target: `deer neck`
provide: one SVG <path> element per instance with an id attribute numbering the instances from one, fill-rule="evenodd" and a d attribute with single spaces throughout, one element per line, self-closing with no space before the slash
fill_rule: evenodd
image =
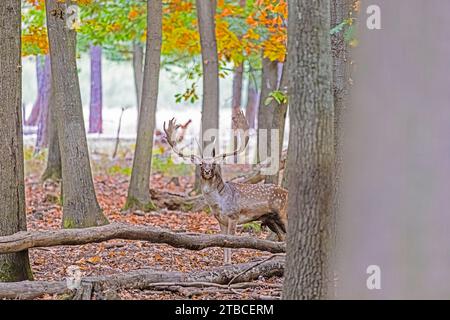
<path id="1" fill-rule="evenodd" d="M 222 196 L 226 191 L 227 187 L 219 171 L 217 171 L 211 179 L 207 179 L 201 178 L 201 183 L 202 191 L 205 196 L 213 194 L 220 196 Z"/>

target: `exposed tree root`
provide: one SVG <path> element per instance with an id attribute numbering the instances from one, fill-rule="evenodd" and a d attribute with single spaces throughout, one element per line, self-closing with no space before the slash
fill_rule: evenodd
<path id="1" fill-rule="evenodd" d="M 237 289 L 256 286 L 258 284 L 248 283 L 261 277 L 267 278 L 275 276 L 282 276 L 284 269 L 284 257 L 275 257 L 269 261 L 246 263 L 215 268 L 209 271 L 173 272 L 167 272 L 148 269 L 142 269 L 125 273 L 103 276 L 92 276 L 82 278 L 78 289 L 70 290 L 67 286 L 65 281 L 29 281 L 0 283 L 0 298 L 21 299 L 31 299 L 39 297 L 45 294 L 55 295 L 53 294 L 64 295 L 76 299 L 90 299 L 94 296 L 98 299 L 118 299 L 117 289 L 146 289 L 184 287 L 217 287 L 221 289 L 229 289 L 229 283 L 233 278 L 235 283 L 230 286 Z"/>

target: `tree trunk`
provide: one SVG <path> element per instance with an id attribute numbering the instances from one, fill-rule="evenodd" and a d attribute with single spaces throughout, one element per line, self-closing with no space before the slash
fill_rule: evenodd
<path id="1" fill-rule="evenodd" d="M 332 79 L 332 66 L 330 40 L 330 1 L 326 0 L 312 2 L 308 0 L 290 1 L 289 2 L 288 41 L 288 54 L 290 113 L 290 133 L 287 172 L 289 176 L 288 187 L 289 193 L 286 271 L 283 294 L 285 299 L 318 299 L 327 297 L 329 281 L 329 259 L 332 234 L 333 176 L 334 160 L 334 117 L 331 87 Z"/>
<path id="2" fill-rule="evenodd" d="M 272 101 L 270 104 L 266 105 L 266 100 L 269 96 L 271 92 L 277 89 L 278 77 L 278 61 L 271 61 L 266 58 L 262 58 L 261 94 L 260 96 L 258 114 L 258 133 L 257 137 L 258 142 L 257 146 L 258 154 L 258 161 L 264 161 L 270 154 L 270 130 L 272 126 L 272 118 L 276 102 Z M 266 130 L 267 134 L 267 139 L 266 146 L 261 145 L 265 142 L 261 138 L 262 130 Z M 267 153 L 263 152 L 264 148 L 266 148 Z M 261 151 L 263 154 L 259 155 Z"/>
<path id="3" fill-rule="evenodd" d="M 21 96 L 22 83 L 21 76 L 21 0 L 5 0 L 0 2 L 0 49 L 0 173 L 0 236 L 10 235 L 26 228 L 24 177 Z M 0 255 L 0 282 L 13 281 L 20 281 L 32 278 L 27 249 L 17 253 Z"/>
<path id="4" fill-rule="evenodd" d="M 249 79 L 247 90 L 247 102 L 246 104 L 245 115 L 249 125 L 250 130 L 251 129 L 255 129 L 256 125 L 255 123 L 256 121 L 256 117 L 258 109 L 259 101 L 259 94 L 257 89 L 251 79 Z"/>
<path id="5" fill-rule="evenodd" d="M 155 124 L 155 118 L 157 106 L 160 65 L 162 38 L 162 5 L 160 0 L 148 0 L 147 5 L 148 16 L 147 21 L 148 26 L 144 72 L 143 86 L 139 116 L 137 139 L 130 184 L 125 208 L 136 207 L 146 211 L 153 210 L 155 207 L 151 200 L 150 193 L 150 178 L 152 158 L 152 153 Z"/>
<path id="6" fill-rule="evenodd" d="M 201 47 L 203 78 L 203 91 L 201 127 L 202 127 L 200 140 L 203 147 L 208 141 L 204 141 L 203 134 L 209 129 L 219 129 L 219 87 L 218 64 L 218 59 L 216 38 L 215 29 L 215 23 L 216 1 L 207 1 L 197 0 L 196 5 Z M 198 166 L 196 169 L 195 190 L 199 189 L 200 176 Z"/>
<path id="7" fill-rule="evenodd" d="M 35 152 L 39 152 L 41 148 L 47 147 L 48 143 L 48 126 L 47 128 L 48 120 L 48 115 L 49 105 L 52 85 L 51 74 L 51 69 L 50 56 L 46 54 L 45 59 L 45 64 L 43 74 L 44 72 L 42 91 L 40 95 L 40 108 L 37 135 L 36 141 Z"/>
<path id="8" fill-rule="evenodd" d="M 137 112 L 139 116 L 139 113 L 141 96 L 142 96 L 143 73 L 143 65 L 144 51 L 142 46 L 140 43 L 134 42 L 133 45 L 133 68 L 135 88 L 136 98 L 136 104 L 138 112 Z"/>
<path id="9" fill-rule="evenodd" d="M 286 103 L 279 104 L 275 103 L 275 108 L 273 112 L 272 123 L 271 128 L 278 130 L 279 134 L 279 152 L 277 156 L 278 158 L 278 163 L 281 163 L 281 153 L 282 155 L 286 119 L 288 104 Z M 287 93 L 288 81 L 287 68 L 287 64 L 284 62 L 282 68 L 279 68 L 279 82 L 278 90 Z M 274 175 L 266 176 L 265 183 L 279 184 L 279 171 Z"/>
<path id="10" fill-rule="evenodd" d="M 63 228 L 86 227 L 100 225 L 108 223 L 97 201 L 94 188 L 89 158 L 87 141 L 82 110 L 82 106 L 76 62 L 76 31 L 67 28 L 66 19 L 62 19 L 57 15 L 53 15 L 52 12 L 65 12 L 70 1 L 62 2 L 55 0 L 46 0 L 46 6 L 47 24 L 53 81 L 53 89 L 55 93 L 57 102 L 54 108 L 61 151 L 62 175 L 64 183 L 63 194 L 63 215 L 62 224 Z"/>
<path id="11" fill-rule="evenodd" d="M 334 144 L 335 152 L 334 185 L 334 195 L 333 206 L 334 216 L 333 227 L 336 231 L 338 218 L 337 215 L 341 206 L 340 202 L 341 194 L 340 189 L 342 172 L 343 152 L 343 138 L 344 140 L 343 127 L 344 117 L 348 96 L 351 67 L 350 63 L 349 48 L 348 44 L 344 38 L 344 31 L 331 35 L 331 45 L 333 61 L 333 88 L 334 114 Z M 348 18 L 352 10 L 353 0 L 331 0 L 331 4 L 330 27 L 332 28 L 341 23 L 343 20 Z M 336 255 L 336 239 L 333 239 L 333 248 L 332 252 Z"/>
<path id="12" fill-rule="evenodd" d="M 89 127 L 89 133 L 103 133 L 102 124 L 102 67 L 101 63 L 102 54 L 102 50 L 101 46 L 95 45 L 91 45 L 90 49 L 91 67 L 90 99 Z"/>
<path id="13" fill-rule="evenodd" d="M 25 122 L 26 125 L 32 126 L 36 125 L 36 124 L 38 120 L 40 111 L 40 107 L 42 88 L 44 81 L 43 82 L 44 72 L 44 64 L 42 60 L 42 56 L 37 55 L 36 58 L 36 67 L 37 89 L 37 96 L 34 104 L 33 105 L 30 115 L 26 121 Z"/>
<path id="14" fill-rule="evenodd" d="M 233 124 L 235 124 L 233 120 L 238 114 L 241 108 L 242 98 L 242 94 L 243 72 L 243 65 L 241 64 L 235 68 L 233 79 L 232 90 L 232 115 L 231 120 L 232 124 L 231 129 L 236 129 Z M 232 137 L 233 139 L 233 146 L 237 146 L 238 141 L 237 137 L 234 133 Z M 236 163 L 237 155 L 235 155 L 234 160 Z"/>
<path id="15" fill-rule="evenodd" d="M 55 111 L 56 97 L 54 90 L 51 90 L 51 93 L 48 108 L 48 121 L 47 125 L 48 135 L 48 149 L 46 169 L 42 175 L 41 180 L 42 181 L 49 179 L 56 181 L 60 181 L 62 178 L 61 157 L 57 128 L 57 120 Z"/>

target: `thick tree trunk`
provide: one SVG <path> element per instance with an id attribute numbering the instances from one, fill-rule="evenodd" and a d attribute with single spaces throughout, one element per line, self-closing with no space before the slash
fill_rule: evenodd
<path id="1" fill-rule="evenodd" d="M 271 127 L 278 130 L 279 134 L 279 138 L 278 142 L 279 146 L 278 161 L 281 165 L 281 158 L 283 147 L 286 119 L 288 105 L 287 103 L 277 104 L 276 102 L 275 108 L 273 112 L 272 123 Z M 282 68 L 279 68 L 279 82 L 278 90 L 287 93 L 288 81 L 287 68 L 287 64 L 284 62 Z M 279 184 L 279 178 L 281 166 L 275 175 L 266 176 L 265 183 Z"/>
<path id="2" fill-rule="evenodd" d="M 331 87 L 332 79 L 332 66 L 330 40 L 330 0 L 312 1 L 307 0 L 291 1 L 289 3 L 288 42 L 289 95 L 290 111 L 290 142 L 287 167 L 289 196 L 288 207 L 288 225 L 286 269 L 283 294 L 285 299 L 318 299 L 327 297 L 329 282 L 329 260 L 332 235 L 333 178 L 334 158 L 334 117 Z"/>
<path id="3" fill-rule="evenodd" d="M 57 128 L 57 120 L 55 111 L 56 97 L 54 90 L 51 90 L 51 93 L 48 108 L 48 121 L 47 125 L 48 135 L 48 150 L 46 168 L 42 175 L 41 180 L 42 181 L 49 179 L 56 181 L 60 181 L 62 178 L 61 157 Z"/>
<path id="4" fill-rule="evenodd" d="M 35 152 L 39 152 L 41 148 L 47 147 L 48 143 L 48 126 L 47 126 L 49 119 L 48 120 L 49 112 L 48 113 L 49 108 L 50 98 L 52 86 L 51 73 L 51 69 L 50 56 L 46 54 L 45 59 L 44 74 L 42 91 L 40 95 L 40 108 L 37 135 L 36 141 Z"/>
<path id="5" fill-rule="evenodd" d="M 44 75 L 44 64 L 42 60 L 42 56 L 37 55 L 36 58 L 36 67 L 37 89 L 37 96 L 34 104 L 33 105 L 30 115 L 26 121 L 25 122 L 26 125 L 34 126 L 37 122 L 39 117 L 40 109 L 41 95 L 42 91 L 42 87 L 44 83 L 43 79 Z"/>
<path id="6" fill-rule="evenodd" d="M 53 89 L 55 93 L 57 102 L 54 109 L 56 115 L 59 139 L 61 151 L 62 175 L 64 183 L 63 194 L 63 215 L 62 224 L 63 228 L 86 227 L 100 225 L 108 223 L 97 201 L 94 188 L 89 158 L 87 141 L 82 110 L 82 106 L 76 62 L 76 31 L 67 28 L 66 20 L 57 15 L 53 15 L 54 12 L 65 12 L 67 5 L 72 2 L 59 2 L 55 0 L 46 0 L 47 23 L 53 80 Z"/>
<path id="7" fill-rule="evenodd" d="M 148 0 L 147 5 L 148 18 L 147 22 L 148 26 L 143 85 L 142 95 L 139 116 L 137 139 L 130 184 L 125 208 L 136 207 L 146 211 L 153 210 L 155 207 L 150 198 L 150 179 L 152 156 L 153 141 L 155 125 L 155 118 L 157 106 L 159 80 L 162 37 L 162 3 L 158 0 Z"/>
<path id="8" fill-rule="evenodd" d="M 133 70 L 135 87 L 136 99 L 136 105 L 138 112 L 138 116 L 139 114 L 140 102 L 142 94 L 143 76 L 143 65 L 144 51 L 142 46 L 140 43 L 134 42 L 133 45 Z"/>
<path id="9" fill-rule="evenodd" d="M 0 59 L 0 183 L 0 236 L 9 235 L 26 229 L 23 152 L 21 96 L 22 83 L 21 76 L 21 0 L 5 0 L 0 2 Z M 0 255 L 0 282 L 25 280 L 32 278 L 28 255 L 28 251 L 24 250 L 13 254 Z"/>
<path id="10" fill-rule="evenodd" d="M 256 87 L 251 79 L 249 79 L 247 90 L 247 100 L 245 112 L 245 115 L 249 125 L 250 130 L 251 129 L 255 129 L 256 127 L 256 117 L 258 109 L 259 101 L 259 95 L 258 91 Z"/>
<path id="11" fill-rule="evenodd" d="M 212 270 L 184 272 L 171 272 L 148 269 L 135 270 L 126 273 L 103 276 L 97 276 L 85 277 L 81 279 L 80 288 L 76 295 L 81 295 L 87 299 L 91 298 L 92 293 L 103 294 L 101 291 L 123 289 L 150 289 L 156 286 L 169 286 L 173 283 L 182 283 L 188 286 L 207 286 L 211 284 L 215 284 L 228 285 L 232 280 L 235 285 L 230 288 L 236 287 L 238 283 L 253 281 L 261 277 L 268 278 L 275 276 L 282 276 L 284 269 L 284 259 L 281 257 L 275 257 L 265 262 L 252 262 L 213 268 Z M 70 294 L 71 292 L 67 285 L 67 281 L 24 281 L 20 282 L 0 284 L 0 298 L 19 299 L 31 299 L 36 298 L 45 294 Z M 86 287 L 90 292 L 84 292 Z"/>
<path id="12" fill-rule="evenodd" d="M 208 1 L 196 0 L 197 16 L 200 36 L 203 77 L 203 87 L 202 116 L 201 125 L 202 127 L 200 140 L 203 146 L 212 141 L 204 141 L 203 134 L 209 129 L 219 129 L 219 87 L 218 64 L 217 44 L 215 30 L 215 23 L 216 1 Z M 200 176 L 198 166 L 196 169 L 195 190 L 199 190 Z M 215 141 L 218 143 L 218 139 Z"/>
<path id="13" fill-rule="evenodd" d="M 258 161 L 264 161 L 266 158 L 263 154 L 261 159 L 260 151 L 266 148 L 267 154 L 266 156 L 269 157 L 271 152 L 270 147 L 270 130 L 272 127 L 272 119 L 274 110 L 277 102 L 273 101 L 270 104 L 266 105 L 266 100 L 269 96 L 271 92 L 277 89 L 278 79 L 278 61 L 271 61 L 266 58 L 262 58 L 261 94 L 260 96 L 258 114 L 258 146 L 257 144 L 258 152 Z M 267 143 L 263 147 L 263 141 L 260 136 L 265 133 L 261 130 L 266 130 Z"/>
<path id="14" fill-rule="evenodd" d="M 101 63 L 102 55 L 102 50 L 101 46 L 95 45 L 91 45 L 90 50 L 91 67 L 90 100 L 89 127 L 89 133 L 103 133 L 102 122 L 102 61 Z"/>

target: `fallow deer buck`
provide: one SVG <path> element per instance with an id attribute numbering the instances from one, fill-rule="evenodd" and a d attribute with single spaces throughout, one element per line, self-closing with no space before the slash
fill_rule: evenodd
<path id="1" fill-rule="evenodd" d="M 260 221 L 277 235 L 279 241 L 284 241 L 287 225 L 287 205 L 288 191 L 278 186 L 271 184 L 250 184 L 227 182 L 223 180 L 220 163 L 228 157 L 238 155 L 246 149 L 249 139 L 248 134 L 239 148 L 230 153 L 226 153 L 216 156 L 213 148 L 213 157 L 206 157 L 193 154 L 186 155 L 177 147 L 176 130 L 180 127 L 173 118 L 168 124 L 164 123 L 164 129 L 168 143 L 176 154 L 183 158 L 189 158 L 191 162 L 200 167 L 201 179 L 201 189 L 205 199 L 218 222 L 222 233 L 228 235 L 234 235 L 237 225 L 255 221 Z M 248 130 L 248 124 L 241 111 L 233 120 L 236 128 Z M 231 264 L 231 249 L 224 248 L 224 264 Z"/>

